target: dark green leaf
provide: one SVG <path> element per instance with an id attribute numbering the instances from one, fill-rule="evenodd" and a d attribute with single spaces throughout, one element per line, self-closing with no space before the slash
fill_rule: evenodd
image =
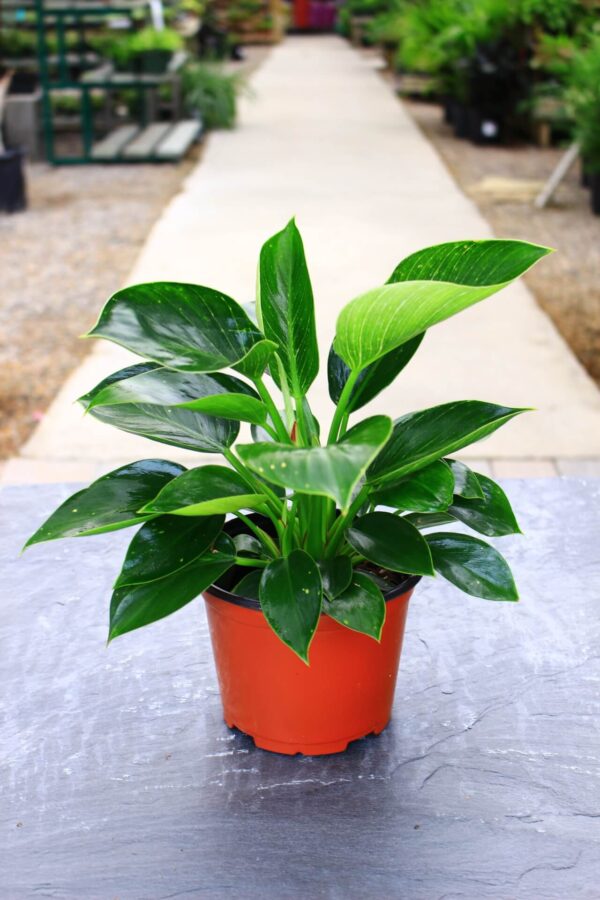
<path id="1" fill-rule="evenodd" d="M 111 602 L 110 612 L 109 641 L 120 635 L 151 623 L 171 614 L 193 600 L 207 588 L 231 566 L 231 559 L 225 558 L 217 561 L 201 558 L 182 569 L 163 578 L 148 583 L 123 587 L 114 591 Z"/>
<path id="2" fill-rule="evenodd" d="M 145 583 L 162 578 L 184 568 L 193 561 L 206 554 L 221 531 L 224 523 L 224 515 L 190 519 L 167 516 L 161 516 L 144 524 L 131 541 L 120 573 L 114 585 L 114 589 L 129 585 Z"/>
<path id="3" fill-rule="evenodd" d="M 350 503 L 354 489 L 363 475 L 368 465 L 388 439 L 391 429 L 391 420 L 384 416 L 375 416 L 360 423 L 349 430 L 340 442 L 324 447 L 299 448 L 279 443 L 261 443 L 239 446 L 238 451 L 243 461 L 263 478 L 276 484 L 296 490 L 302 493 L 328 496 L 335 500 L 342 509 L 346 509 Z"/>
<path id="4" fill-rule="evenodd" d="M 420 333 L 499 291 L 550 251 L 546 248 L 517 241 L 493 241 L 491 247 L 486 240 L 442 245 L 421 251 L 399 265 L 388 284 L 370 291 L 350 302 L 338 316 L 334 348 L 354 372 L 361 370 Z M 505 281 L 494 281 L 498 277 L 503 277 Z"/>
<path id="5" fill-rule="evenodd" d="M 484 495 L 484 500 L 474 499 L 467 500 L 457 496 L 449 511 L 454 517 L 473 529 L 487 536 L 500 536 L 521 532 L 505 492 L 494 481 L 478 473 L 477 478 Z"/>
<path id="6" fill-rule="evenodd" d="M 261 251 L 259 269 L 259 319 L 266 337 L 279 346 L 278 352 L 292 392 L 297 396 L 305 394 L 317 375 L 319 365 L 312 289 L 300 234 L 293 219 L 285 228 L 266 242 Z M 270 369 L 278 385 L 280 380 L 273 365 Z"/>
<path id="7" fill-rule="evenodd" d="M 375 397 L 386 387 L 391 384 L 412 358 L 419 347 L 425 334 L 420 334 L 388 353 L 362 371 L 352 390 L 348 411 L 353 412 L 359 409 Z M 329 393 L 333 402 L 337 404 L 350 373 L 350 369 L 342 359 L 337 354 L 332 346 L 330 350 L 328 361 L 328 375 Z"/>
<path id="8" fill-rule="evenodd" d="M 327 600 L 324 603 L 324 612 L 346 627 L 365 634 L 379 641 L 381 637 L 386 611 L 385 601 L 381 591 L 368 576 L 358 572 L 354 572 L 350 586 L 340 595 L 331 602 Z"/>
<path id="9" fill-rule="evenodd" d="M 105 338 L 129 349 L 141 356 L 175 369 L 196 372 L 216 371 L 239 363 L 265 338 L 237 302 L 224 294 L 203 286 L 172 282 L 157 282 L 127 287 L 110 298 L 88 336 Z"/>
<path id="10" fill-rule="evenodd" d="M 391 438 L 368 470 L 367 477 L 369 481 L 378 483 L 398 481 L 404 476 L 425 466 L 445 455 L 468 445 L 490 434 L 512 418 L 527 410 L 504 407 L 478 401 L 459 401 L 407 414 L 396 420 Z"/>
<path id="11" fill-rule="evenodd" d="M 398 509 L 422 512 L 434 512 L 448 509 L 453 499 L 454 477 L 449 467 L 443 462 L 439 460 L 422 469 L 413 473 L 397 484 L 390 485 L 372 495 L 372 499 L 376 504 L 391 507 Z"/>
<path id="12" fill-rule="evenodd" d="M 518 595 L 511 571 L 506 561 L 493 547 L 481 540 L 467 535 L 444 532 L 439 532 L 427 536 L 433 559 L 435 568 L 442 576 L 466 593 L 487 599 L 514 601 L 518 600 Z"/>
<path id="13" fill-rule="evenodd" d="M 258 400 L 256 392 L 242 380 L 230 375 L 219 373 L 208 374 L 175 371 L 153 363 L 146 363 L 129 367 L 113 374 L 101 382 L 91 391 L 78 400 L 86 410 L 105 405 L 130 404 L 145 404 L 165 406 L 186 406 L 190 404 L 192 409 L 197 401 L 206 398 L 236 396 L 240 394 Z M 213 415 L 218 414 L 208 410 L 200 410 Z"/>
<path id="14" fill-rule="evenodd" d="M 349 557 L 345 556 L 337 556 L 330 559 L 321 560 L 318 564 L 322 580 L 324 594 L 330 599 L 333 599 L 345 591 L 349 586 L 351 582 L 353 573 L 353 568 Z"/>
<path id="15" fill-rule="evenodd" d="M 186 400 L 233 391 L 255 396 L 254 391 L 237 378 L 219 373 L 209 375 L 169 371 L 162 366 L 149 369 L 147 365 L 127 368 L 110 376 L 78 401 L 98 420 L 128 432 L 140 435 L 159 442 L 197 451 L 220 453 L 232 444 L 239 432 L 239 422 L 186 409 L 181 406 Z M 151 403 L 145 400 L 154 396 L 158 399 Z M 112 405 L 99 405 L 110 401 Z"/>
<path id="16" fill-rule="evenodd" d="M 368 560 L 388 570 L 407 574 L 434 575 L 431 557 L 427 543 L 418 530 L 405 519 L 387 512 L 374 512 L 356 519 L 353 525 L 346 533 L 347 542 Z"/>
<path id="17" fill-rule="evenodd" d="M 73 537 L 97 534 L 140 524 L 150 517 L 139 513 L 140 507 L 159 492 L 161 488 L 185 470 L 183 466 L 160 459 L 147 459 L 121 467 L 103 476 L 84 489 L 74 494 L 53 513 L 27 542 L 26 547 L 33 544 L 65 537 Z"/>
<path id="18" fill-rule="evenodd" d="M 260 584 L 260 601 L 263 612 L 269 624 L 279 638 L 297 654 L 304 662 L 308 663 L 308 650 L 320 618 L 322 599 L 322 585 L 318 567 L 312 558 L 303 550 L 296 549 L 286 558 L 281 558 L 273 561 L 264 569 Z"/>
<path id="19" fill-rule="evenodd" d="M 96 419 L 126 432 L 136 434 L 154 441 L 194 451 L 213 453 L 221 453 L 235 441 L 239 431 L 239 423 L 233 421 L 206 415 L 185 409 L 146 404 L 123 404 L 94 407 L 89 413 Z"/>
<path id="20" fill-rule="evenodd" d="M 454 517 L 446 512 L 442 513 L 411 513 L 403 517 L 405 521 L 409 522 L 415 527 L 419 529 L 426 529 L 452 523 L 456 521 Z"/>
<path id="21" fill-rule="evenodd" d="M 262 569 L 251 569 L 237 584 L 232 590 L 232 593 L 244 598 L 259 601 L 259 588 L 263 570 Z"/>
<path id="22" fill-rule="evenodd" d="M 266 501 L 265 495 L 254 492 L 237 472 L 224 466 L 208 465 L 189 470 L 184 473 L 185 478 L 176 478 L 169 486 L 172 490 L 159 492 L 144 508 L 143 513 L 163 514 L 167 513 L 186 516 L 201 516 L 227 513 L 260 505 Z"/>
<path id="23" fill-rule="evenodd" d="M 467 499 L 483 499 L 483 492 L 479 484 L 477 476 L 467 465 L 460 461 L 452 459 L 446 459 L 445 461 L 450 467 L 454 476 L 455 483 L 454 488 L 454 494 Z"/>

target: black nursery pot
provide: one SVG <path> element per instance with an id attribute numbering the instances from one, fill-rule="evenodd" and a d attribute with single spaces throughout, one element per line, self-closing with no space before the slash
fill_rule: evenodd
<path id="1" fill-rule="evenodd" d="M 16 148 L 7 150 L 0 154 L 0 212 L 12 213 L 26 209 L 26 193 L 23 166 L 24 152 Z"/>
<path id="2" fill-rule="evenodd" d="M 600 216 L 600 172 L 596 172 L 588 174 L 589 182 L 591 207 L 592 211 L 595 215 Z"/>
<path id="3" fill-rule="evenodd" d="M 459 103 L 454 103 L 452 111 L 452 122 L 455 136 L 458 138 L 465 138 L 469 137 L 469 111 L 466 105 Z"/>
<path id="4" fill-rule="evenodd" d="M 135 61 L 137 70 L 140 74 L 157 75 L 163 75 L 167 70 L 173 54 L 170 50 L 146 50 L 137 56 Z"/>

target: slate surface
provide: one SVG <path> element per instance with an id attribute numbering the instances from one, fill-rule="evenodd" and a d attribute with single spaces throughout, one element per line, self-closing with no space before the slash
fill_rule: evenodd
<path id="1" fill-rule="evenodd" d="M 600 481 L 557 480 L 507 483 L 527 536 L 504 539 L 500 545 L 513 563 L 523 598 L 520 605 L 503 605 L 464 597 L 440 579 L 418 588 L 412 601 L 392 725 L 382 736 L 355 743 L 346 754 L 324 758 L 286 758 L 255 749 L 251 740 L 223 726 L 202 604 L 196 602 L 171 618 L 105 646 L 108 594 L 129 533 L 43 545 L 15 558 L 26 535 L 71 490 L 64 486 L 6 488 L 0 495 L 2 542 L 0 573 L 0 674 L 2 690 L 0 841 L 0 897 L 4 900 L 39 897 L 115 900 L 160 900 L 170 898 L 350 898 L 575 900 L 600 898 Z"/>

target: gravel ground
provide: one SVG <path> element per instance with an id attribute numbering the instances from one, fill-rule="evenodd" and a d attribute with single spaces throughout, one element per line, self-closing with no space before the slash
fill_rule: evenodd
<path id="1" fill-rule="evenodd" d="M 431 141 L 462 188 L 476 203 L 498 236 L 525 239 L 555 248 L 557 252 L 525 277 L 540 304 L 549 315 L 582 363 L 600 385 L 600 218 L 592 215 L 589 206 L 589 193 L 580 186 L 578 164 L 573 168 L 556 193 L 551 205 L 543 210 L 535 210 L 531 203 L 531 183 L 546 181 L 565 149 L 544 149 L 528 145 L 505 147 L 480 147 L 454 137 L 449 126 L 443 123 L 441 108 L 433 104 L 405 101 L 416 122 Z M 481 190 L 483 180 L 492 178 L 514 180 L 515 195 L 524 194 L 520 199 L 506 199 L 503 189 L 511 185 L 507 183 L 488 193 Z"/>
<path id="2" fill-rule="evenodd" d="M 30 166 L 27 173 L 30 206 L 26 212 L 0 218 L 0 401 L 0 459 L 14 454 L 38 421 L 71 370 L 89 350 L 88 342 L 78 341 L 78 336 L 92 325 L 104 300 L 120 287 L 131 268 L 151 226 L 192 167 L 193 158 L 178 165 L 91 166 L 51 168 L 40 163 Z"/>

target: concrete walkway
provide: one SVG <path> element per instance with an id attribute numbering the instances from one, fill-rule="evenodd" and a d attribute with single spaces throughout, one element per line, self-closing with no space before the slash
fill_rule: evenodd
<path id="1" fill-rule="evenodd" d="M 262 242 L 295 214 L 303 233 L 315 290 L 323 362 L 331 341 L 338 312 L 347 300 L 386 279 L 400 258 L 421 247 L 448 240 L 491 236 L 489 226 L 462 192 L 396 98 L 363 57 L 338 38 L 291 38 L 274 50 L 252 81 L 252 95 L 243 101 L 240 126 L 235 132 L 212 135 L 202 161 L 153 229 L 129 281 L 188 280 L 219 288 L 243 302 L 253 299 L 256 260 Z M 372 410 L 395 414 L 451 400 L 476 398 L 508 405 L 536 407 L 537 412 L 526 415 L 464 454 L 490 463 L 497 475 L 526 475 L 583 472 L 600 474 L 600 394 L 525 287 L 519 284 L 430 332 L 420 352 L 394 387 L 372 404 Z M 121 433 L 81 415 L 73 400 L 131 358 L 126 352 L 101 341 L 66 384 L 19 458 L 7 463 L 4 481 L 80 480 L 135 458 L 158 456 L 185 460 L 198 457 Z M 310 397 L 319 416 L 329 418 L 331 411 L 324 374 Z"/>

